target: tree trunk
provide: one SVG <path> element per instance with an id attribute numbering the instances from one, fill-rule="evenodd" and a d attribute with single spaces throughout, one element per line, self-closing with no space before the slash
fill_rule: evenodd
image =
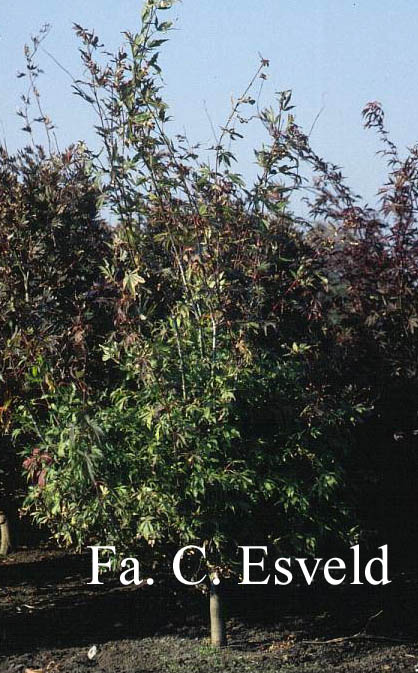
<path id="1" fill-rule="evenodd" d="M 11 550 L 11 543 L 9 527 L 8 520 L 6 515 L 4 511 L 0 511 L 0 556 L 6 556 Z"/>
<path id="2" fill-rule="evenodd" d="M 219 584 L 215 584 L 211 579 L 210 588 L 210 614 L 211 636 L 211 644 L 215 647 L 222 647 L 227 644 L 226 629 L 223 608 L 222 593 Z"/>

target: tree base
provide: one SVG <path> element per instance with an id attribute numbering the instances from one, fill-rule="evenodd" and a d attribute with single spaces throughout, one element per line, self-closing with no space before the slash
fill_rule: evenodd
<path id="1" fill-rule="evenodd" d="M 211 644 L 213 647 L 220 648 L 226 646 L 227 643 L 226 628 L 223 607 L 222 595 L 218 584 L 214 584 L 211 580 L 210 589 L 210 614 L 211 636 Z"/>
<path id="2" fill-rule="evenodd" d="M 10 553 L 12 549 L 8 519 L 3 511 L 0 511 L 0 556 L 5 556 Z"/>

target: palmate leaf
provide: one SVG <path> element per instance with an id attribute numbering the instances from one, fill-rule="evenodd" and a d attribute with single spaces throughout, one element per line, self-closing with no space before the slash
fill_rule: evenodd
<path id="1" fill-rule="evenodd" d="M 138 285 L 145 283 L 145 279 L 138 274 L 137 270 L 133 270 L 128 272 L 125 276 L 123 280 L 123 288 L 128 290 L 134 298 L 136 295 L 136 289 Z"/>

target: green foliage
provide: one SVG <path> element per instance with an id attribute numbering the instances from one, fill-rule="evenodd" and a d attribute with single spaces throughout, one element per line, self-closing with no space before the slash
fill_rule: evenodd
<path id="1" fill-rule="evenodd" d="M 198 331 L 185 313 L 176 322 L 162 321 L 154 327 L 150 339 L 140 339 L 133 345 L 121 349 L 114 344 L 105 349 L 105 357 L 115 359 L 124 374 L 122 385 L 85 402 L 73 387 L 64 387 L 43 398 L 38 404 L 48 404 L 49 414 L 44 423 L 35 422 L 36 403 L 21 409 L 24 430 L 31 430 L 41 451 L 50 457 L 45 483 L 37 481 L 30 489 L 27 504 L 34 512 L 37 523 L 47 523 L 63 542 L 80 546 L 90 540 L 114 542 L 127 549 L 134 544 L 142 548 L 152 546 L 154 559 L 165 552 L 166 546 L 204 541 L 212 553 L 212 560 L 225 569 L 233 561 L 235 544 L 255 541 L 277 543 L 283 548 L 313 550 L 318 540 L 335 527 L 344 534 L 344 519 L 337 499 L 341 476 L 338 460 L 345 439 L 341 428 L 347 420 L 343 409 L 330 414 L 314 426 L 305 420 L 309 398 L 301 386 L 306 375 L 304 365 L 294 354 L 286 353 L 280 358 L 270 358 L 255 349 L 240 356 L 228 333 L 220 337 L 215 365 L 200 353 Z M 203 329 L 203 338 L 213 338 L 210 321 Z"/>

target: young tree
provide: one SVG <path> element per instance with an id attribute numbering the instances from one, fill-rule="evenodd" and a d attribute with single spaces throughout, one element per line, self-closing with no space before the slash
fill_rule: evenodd
<path id="1" fill-rule="evenodd" d="M 291 123 L 288 91 L 279 96 L 278 112 L 268 109 L 259 115 L 269 134 L 269 141 L 256 155 L 261 171 L 253 187 L 247 188 L 240 175 L 230 170 L 234 156 L 225 144 L 242 137 L 236 128 L 247 123 L 243 110 L 254 103 L 250 87 L 238 100 L 214 147 L 212 164 L 203 164 L 184 138 L 167 137 L 167 107 L 160 96 L 158 49 L 171 25 L 159 17 L 173 2 L 148 0 L 144 6 L 140 33 L 126 35 L 127 43 L 110 62 L 101 63 L 99 37 L 78 25 L 75 29 L 83 41 L 82 57 L 91 80 L 76 84 L 76 92 L 94 107 L 108 161 L 96 165 L 108 203 L 120 220 L 113 237 L 113 259 L 104 265 L 103 273 L 117 300 L 114 335 L 103 344 L 104 361 L 112 363 L 115 378 L 100 390 L 78 384 L 54 385 L 19 408 L 19 423 L 27 438 L 25 466 L 32 483 L 26 503 L 38 523 L 48 525 L 59 540 L 79 547 L 93 541 L 115 543 L 122 552 L 135 546 L 144 563 L 166 563 L 168 550 L 192 543 L 206 545 L 208 574 L 224 578 L 237 571 L 237 544 L 271 544 L 289 553 L 302 549 L 312 552 L 326 536 L 348 538 L 353 531 L 349 509 L 342 504 L 342 458 L 349 441 L 348 428 L 362 410 L 350 385 L 332 391 L 326 373 L 327 344 L 321 340 L 321 327 L 312 318 L 318 311 L 317 295 L 327 285 L 312 249 L 290 217 L 285 179 L 297 183 L 297 165 L 282 138 L 286 124 Z M 218 590 L 212 582 L 213 643 L 225 644 Z M 263 77 L 268 62 L 263 60 L 252 83 Z M 46 378 L 41 367 L 30 376 Z"/>

